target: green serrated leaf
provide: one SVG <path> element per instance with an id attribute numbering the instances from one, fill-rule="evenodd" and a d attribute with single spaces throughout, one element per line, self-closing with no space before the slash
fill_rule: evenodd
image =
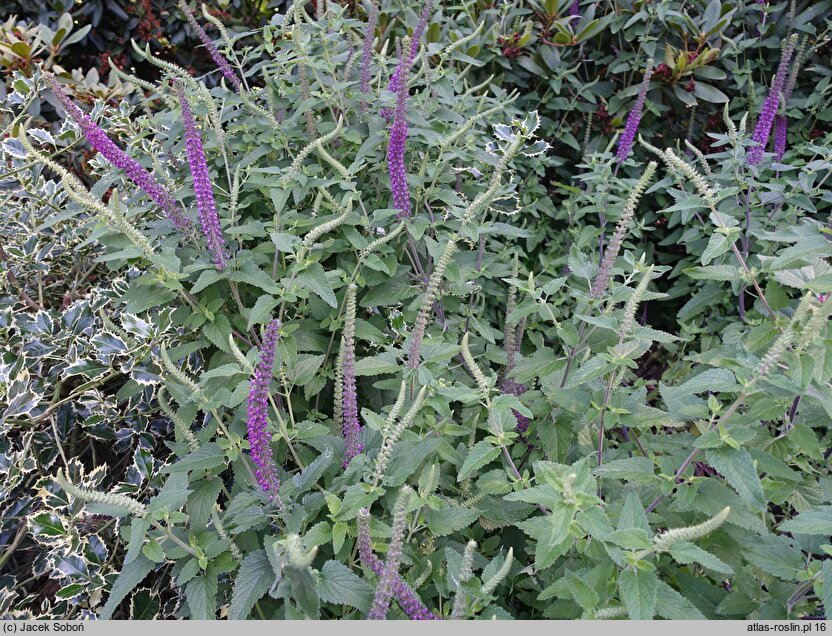
<path id="1" fill-rule="evenodd" d="M 316 295 L 333 308 L 337 308 L 338 304 L 335 294 L 323 268 L 319 263 L 315 263 L 298 274 L 296 280 L 300 286 Z"/>
<path id="2" fill-rule="evenodd" d="M 745 448 L 733 448 L 726 445 L 715 448 L 710 448 L 706 450 L 707 459 L 711 466 L 721 473 L 742 498 L 755 508 L 760 509 L 765 508 L 766 504 L 762 486 L 752 458 Z"/>
<path id="3" fill-rule="evenodd" d="M 664 582 L 659 580 L 657 589 L 656 606 L 655 612 L 658 616 L 670 620 L 705 620 L 706 618 L 694 604 L 681 594 Z"/>
<path id="4" fill-rule="evenodd" d="M 466 528 L 472 524 L 480 515 L 479 511 L 466 508 L 460 508 L 453 506 L 448 506 L 438 510 L 428 509 L 424 513 L 426 522 L 431 533 L 438 538 Z"/>
<path id="5" fill-rule="evenodd" d="M 824 506 L 817 506 L 811 509 L 801 513 L 795 517 L 780 524 L 779 529 L 783 532 L 789 532 L 797 534 L 829 536 L 832 532 L 832 505 L 826 505 Z"/>
<path id="6" fill-rule="evenodd" d="M 191 579 L 185 587 L 185 594 L 191 614 L 192 620 L 215 620 L 217 608 L 218 574 L 214 567 L 209 566 L 206 572 Z"/>
<path id="7" fill-rule="evenodd" d="M 279 304 L 279 300 L 269 295 L 261 295 L 250 310 L 247 323 L 247 329 L 250 330 L 256 325 L 261 324 L 266 324 L 271 318 L 273 309 Z"/>
<path id="8" fill-rule="evenodd" d="M 259 549 L 246 555 L 242 562 L 235 578 L 228 618 L 232 620 L 243 620 L 247 618 L 255 604 L 270 588 L 274 580 L 275 576 L 268 558 L 264 550 Z"/>
<path id="9" fill-rule="evenodd" d="M 457 477 L 457 481 L 462 481 L 466 479 L 475 471 L 484 466 L 498 457 L 500 452 L 500 448 L 494 446 L 490 443 L 483 440 L 474 445 L 464 461 Z"/>
<path id="10" fill-rule="evenodd" d="M 670 549 L 671 556 L 678 562 L 682 564 L 688 564 L 694 562 L 714 571 L 724 574 L 733 574 L 733 569 L 715 556 L 693 544 L 688 542 L 681 542 L 673 545 Z"/>
<path id="11" fill-rule="evenodd" d="M 111 590 L 110 595 L 106 603 L 99 616 L 100 620 L 109 620 L 116 609 L 121 602 L 153 569 L 155 564 L 143 555 L 139 555 L 129 563 L 123 567 Z"/>
<path id="12" fill-rule="evenodd" d="M 373 597 L 373 590 L 365 581 L 349 568 L 337 561 L 329 560 L 322 567 L 318 584 L 318 592 L 321 599 L 325 602 L 337 604 L 345 604 L 358 609 L 362 612 L 366 612 L 369 608 Z"/>
<path id="13" fill-rule="evenodd" d="M 656 612 L 658 585 L 659 581 L 654 571 L 626 569 L 619 576 L 618 585 L 621 598 L 627 610 L 630 620 L 651 620 Z"/>

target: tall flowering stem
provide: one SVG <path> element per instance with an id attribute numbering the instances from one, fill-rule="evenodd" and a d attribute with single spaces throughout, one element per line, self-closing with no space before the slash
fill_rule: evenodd
<path id="1" fill-rule="evenodd" d="M 750 165 L 761 163 L 768 142 L 774 120 L 778 110 L 786 79 L 786 73 L 795 45 L 797 35 L 792 35 L 783 51 L 779 65 L 768 96 L 764 104 L 756 125 L 753 140 L 757 145 L 748 150 L 747 160 Z"/>
<path id="2" fill-rule="evenodd" d="M 438 620 L 436 616 L 428 609 L 415 592 L 397 573 L 394 579 L 393 594 L 402 609 L 411 620 Z M 369 526 L 370 511 L 366 508 L 359 511 L 358 518 L 359 535 L 358 542 L 359 557 L 363 565 L 368 568 L 377 576 L 381 577 L 384 570 L 384 564 L 372 551 L 372 544 Z"/>
<path id="3" fill-rule="evenodd" d="M 409 49 L 410 54 L 406 63 L 404 53 L 399 64 L 394 72 L 391 76 L 388 85 L 388 89 L 392 92 L 398 92 L 400 82 L 407 83 L 407 74 L 418 52 L 423 34 L 426 28 L 432 7 L 432 0 L 425 0 L 420 17 L 419 21 L 413 32 Z M 404 72 L 405 76 L 401 77 Z"/>
<path id="4" fill-rule="evenodd" d="M 181 109 L 186 141 L 186 149 L 190 171 L 192 176 L 202 230 L 209 248 L 213 253 L 214 262 L 220 271 L 226 267 L 225 242 L 218 217 L 202 141 L 193 116 L 182 82 L 176 82 L 176 89 Z"/>
<path id="5" fill-rule="evenodd" d="M 407 508 L 413 490 L 408 486 L 404 486 L 401 491 L 394 507 L 393 515 L 392 534 L 388 550 L 387 556 L 374 597 L 373 603 L 368 616 L 368 620 L 385 620 L 388 609 L 393 596 L 396 581 L 400 579 L 398 571 L 402 555 L 405 529 Z"/>
<path id="6" fill-rule="evenodd" d="M 370 67 L 375 30 L 378 18 L 378 8 L 375 1 L 371 1 L 370 6 L 363 45 L 360 73 L 360 88 L 362 96 L 362 112 L 365 112 L 367 107 L 367 98 L 370 92 L 370 85 L 371 81 L 370 72 Z"/>
<path id="7" fill-rule="evenodd" d="M 431 308 L 444 278 L 445 271 L 457 249 L 456 242 L 459 236 L 454 232 L 447 242 L 430 276 L 410 338 L 407 366 L 414 369 L 419 367 L 422 342 L 424 337 Z M 501 182 L 501 176 L 506 170 L 509 163 L 520 150 L 530 135 L 523 135 L 517 134 L 511 143 L 504 148 L 502 158 L 494 170 L 488 188 L 473 200 L 466 209 L 460 220 L 463 227 L 479 216 L 489 206 L 496 196 Z"/>
<path id="8" fill-rule="evenodd" d="M 507 357 L 507 363 L 503 373 L 505 378 L 502 382 L 500 387 L 503 393 L 515 396 L 519 396 L 526 392 L 526 386 L 511 378 L 505 377 L 513 370 L 523 337 L 526 319 L 522 318 L 517 324 L 507 323 L 506 333 L 510 337 L 506 339 L 504 346 Z M 520 440 L 528 444 L 526 434 L 530 425 L 530 419 L 515 409 L 511 409 L 516 421 L 516 428 L 520 435 Z"/>
<path id="9" fill-rule="evenodd" d="M 775 121 L 775 138 L 774 147 L 776 160 L 780 161 L 785 153 L 787 145 L 787 136 L 788 118 L 786 114 L 786 110 L 792 92 L 795 85 L 802 60 L 806 39 L 804 38 L 794 55 L 794 59 L 791 70 L 783 91 L 782 106 L 782 114 L 777 115 Z"/>
<path id="10" fill-rule="evenodd" d="M 606 290 L 609 284 L 613 266 L 622 246 L 630 223 L 643 193 L 651 181 L 657 167 L 657 163 L 651 160 L 640 179 L 630 193 L 612 238 L 600 264 L 598 273 L 593 283 L 590 295 L 592 299 L 599 299 Z"/>
<path id="11" fill-rule="evenodd" d="M 278 320 L 272 320 L 267 326 L 260 350 L 260 359 L 255 368 L 251 381 L 248 402 L 248 438 L 252 460 L 255 465 L 255 475 L 259 485 L 279 507 L 283 507 L 279 492 L 280 484 L 270 445 L 271 437 L 268 431 L 268 408 L 276 345 L 280 323 Z"/>
<path id="12" fill-rule="evenodd" d="M 628 116 L 624 131 L 620 140 L 617 152 L 617 162 L 619 165 L 626 159 L 630 152 L 639 126 L 648 89 L 653 70 L 653 60 L 649 59 L 645 71 L 636 102 L 630 112 Z"/>
<path id="13" fill-rule="evenodd" d="M 188 21 L 212 59 L 228 82 L 234 87 L 235 91 L 240 92 L 242 85 L 237 73 L 232 69 L 228 61 L 220 52 L 214 43 L 202 27 L 196 20 L 190 8 L 184 0 L 179 0 L 179 6 L 185 14 Z"/>
<path id="14" fill-rule="evenodd" d="M 444 277 L 445 272 L 456 250 L 456 237 L 454 236 L 447 243 L 429 279 L 428 285 L 413 327 L 409 349 L 407 366 L 413 369 L 418 368 L 421 361 L 421 348 L 432 306 Z"/>
<path id="15" fill-rule="evenodd" d="M 154 176 L 117 146 L 113 140 L 82 110 L 71 100 L 52 76 L 45 74 L 44 78 L 70 118 L 79 126 L 91 146 L 113 165 L 125 172 L 128 178 L 145 192 L 164 212 L 177 228 L 184 229 L 189 225 L 189 221 L 183 214 L 181 208 Z"/>
<path id="16" fill-rule="evenodd" d="M 356 287 L 354 283 L 348 287 L 346 300 L 345 321 L 343 339 L 344 343 L 343 358 L 341 373 L 342 381 L 342 431 L 345 442 L 344 461 L 346 467 L 352 459 L 364 450 L 360 440 L 361 428 L 358 415 L 355 364 L 355 327 L 356 305 Z"/>
<path id="17" fill-rule="evenodd" d="M 406 108 L 408 95 L 407 80 L 410 64 L 410 47 L 402 46 L 402 80 L 398 87 L 397 98 L 387 155 L 388 166 L 393 200 L 393 208 L 399 210 L 396 218 L 403 219 L 409 218 L 411 214 L 409 189 L 406 178 L 405 157 L 406 142 L 408 129 Z"/>

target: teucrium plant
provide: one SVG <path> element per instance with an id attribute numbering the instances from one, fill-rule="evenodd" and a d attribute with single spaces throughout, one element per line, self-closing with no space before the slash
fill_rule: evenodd
<path id="1" fill-rule="evenodd" d="M 647 37 L 636 57 L 627 38 L 617 59 L 584 57 L 576 72 L 564 62 L 604 40 L 623 17 L 591 3 L 547 7 L 548 32 L 514 2 L 460 16 L 443 5 L 439 24 L 429 1 L 420 7 L 319 5 L 315 18 L 298 2 L 263 29 L 242 35 L 212 18 L 222 42 L 203 42 L 226 79 L 214 88 L 146 49 L 135 52 L 164 76 L 158 83 L 113 73 L 147 92 L 147 108 L 61 97 L 61 103 L 104 160 L 72 161 L 75 127 L 47 130 L 21 113 L 3 146 L 17 185 L 4 233 L 0 337 L 13 353 L 0 359 L 2 469 L 40 493 L 27 525 L 33 540 L 63 550 L 82 544 L 88 569 L 99 573 L 97 536 L 109 533 L 120 576 L 100 575 L 101 616 L 131 617 L 140 608 L 185 618 L 643 618 L 695 619 L 819 616 L 831 586 L 828 566 L 829 341 L 828 141 L 804 142 L 797 124 L 791 131 L 788 169 L 760 170 L 746 161 L 759 152 L 738 99 L 726 104 L 717 126 L 701 103 L 680 127 L 670 99 L 720 99 L 720 63 L 737 52 L 709 48 L 726 27 L 694 14 L 690 19 L 708 38 L 699 51 L 681 51 L 675 38 L 653 71 Z M 49 306 L 50 269 L 34 265 L 64 244 L 67 226 L 97 251 L 69 277 L 79 289 L 59 311 Z M 803 94 L 798 66 L 775 93 L 815 116 L 824 110 Z M 529 60 L 546 73 L 547 97 L 517 83 Z M 175 227 L 192 191 L 204 238 Z M 620 209 L 617 226 L 602 250 L 592 218 Z M 648 32 L 659 18 L 638 5 L 625 18 Z M 122 516 L 117 531 L 86 532 L 102 520 L 85 514 Z M 28 479 L 32 466 L 51 467 L 56 479 Z M 723 9 L 719 21 L 745 19 L 750 14 Z M 121 453 L 119 462 L 102 461 L 110 444 Z M 766 103 L 758 127 L 782 105 Z M 580 158 L 564 161 L 565 148 L 580 147 Z M 642 116 L 648 89 L 655 118 Z M 761 47 L 774 40 L 761 24 Z M 668 170 L 644 160 L 654 153 Z"/>

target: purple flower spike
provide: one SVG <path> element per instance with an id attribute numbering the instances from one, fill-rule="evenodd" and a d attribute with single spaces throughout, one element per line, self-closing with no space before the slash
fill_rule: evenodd
<path id="1" fill-rule="evenodd" d="M 411 620 L 437 620 L 436 616 L 425 606 L 416 593 L 397 573 L 394 579 L 393 588 L 393 594 L 402 609 Z M 381 577 L 384 571 L 384 563 L 373 554 L 369 526 L 369 510 L 365 508 L 359 511 L 358 519 L 359 529 L 358 546 L 360 559 L 363 565 L 367 567 L 377 576 Z"/>
<path id="2" fill-rule="evenodd" d="M 653 68 L 653 62 L 651 58 L 648 62 L 641 85 L 636 102 L 629 114 L 624 131 L 620 140 L 617 153 L 617 161 L 619 165 L 626 159 L 630 152 L 639 126 Z"/>
<path id="3" fill-rule="evenodd" d="M 775 156 L 776 161 L 780 161 L 785 153 L 787 145 L 787 117 L 784 115 L 777 115 L 775 122 L 775 140 L 774 144 Z"/>
<path id="4" fill-rule="evenodd" d="M 570 5 L 569 14 L 571 16 L 580 16 L 580 4 L 579 0 L 574 0 L 574 2 Z"/>
<path id="5" fill-rule="evenodd" d="M 787 139 L 788 117 L 786 113 L 790 98 L 796 82 L 798 73 L 801 65 L 806 40 L 804 39 L 801 45 L 796 50 L 791 70 L 783 91 L 782 102 L 782 109 L 775 119 L 775 158 L 777 162 L 781 161 L 787 147 Z"/>
<path id="6" fill-rule="evenodd" d="M 398 209 L 397 219 L 407 219 L 411 216 L 409 191 L 406 177 L 405 158 L 406 141 L 408 128 L 406 104 L 408 97 L 407 78 L 410 66 L 410 53 L 404 49 L 400 66 L 402 70 L 402 80 L 398 87 L 397 100 L 387 153 L 388 166 L 393 200 L 393 208 Z"/>
<path id="7" fill-rule="evenodd" d="M 177 228 L 184 229 L 189 225 L 189 221 L 182 213 L 181 208 L 162 185 L 158 183 L 154 176 L 117 146 L 113 140 L 82 110 L 71 100 L 52 76 L 44 73 L 44 78 L 70 118 L 79 126 L 91 146 L 113 165 L 124 171 L 131 181 L 146 192 L 149 197 L 164 211 L 168 219 L 172 221 Z"/>
<path id="8" fill-rule="evenodd" d="M 780 102 L 786 79 L 786 73 L 795 45 L 795 38 L 791 37 L 781 56 L 780 63 L 768 96 L 764 104 L 754 132 L 753 139 L 757 145 L 748 150 L 747 159 L 748 163 L 752 165 L 762 162 L 764 152 L 768 142 L 772 127 Z"/>
<path id="9" fill-rule="evenodd" d="M 260 360 L 256 366 L 250 384 L 248 403 L 248 438 L 252 460 L 255 465 L 255 475 L 259 485 L 280 508 L 284 507 L 279 494 L 280 484 L 270 445 L 271 437 L 268 431 L 268 406 L 278 332 L 280 324 L 278 320 L 272 320 L 267 326 L 260 351 Z"/>
<path id="10" fill-rule="evenodd" d="M 519 434 L 520 441 L 528 443 L 527 437 L 525 435 L 529 428 L 530 422 L 529 418 L 525 416 L 513 408 L 512 412 L 515 417 L 516 423 L 516 428 Z M 519 396 L 526 392 L 526 387 L 512 379 L 507 379 L 502 382 L 501 389 L 503 393 L 515 396 Z"/>
<path id="11" fill-rule="evenodd" d="M 176 82 L 176 89 L 180 104 L 186 140 L 186 148 L 189 166 L 193 180 L 202 230 L 207 242 L 209 249 L 213 252 L 215 264 L 220 271 L 226 267 L 225 242 L 217 213 L 206 160 L 200 135 L 187 99 L 182 82 Z"/>
<path id="12" fill-rule="evenodd" d="M 184 0 L 180 0 L 179 4 L 191 26 L 197 34 L 200 40 L 212 59 L 228 82 L 232 85 L 238 93 L 241 89 L 241 81 L 226 59 L 219 51 L 214 43 L 196 20 L 190 8 Z"/>
<path id="13" fill-rule="evenodd" d="M 432 7 L 432 0 L 425 0 L 420 17 L 419 21 L 412 35 L 410 50 L 410 57 L 405 69 L 403 54 L 402 59 L 394 72 L 391 76 L 388 85 L 388 89 L 392 92 L 398 92 L 400 77 L 403 72 L 409 72 L 410 67 L 418 52 L 423 34 L 426 28 Z"/>
<path id="14" fill-rule="evenodd" d="M 355 285 L 351 284 L 348 289 L 346 303 L 346 314 L 344 332 L 344 352 L 342 373 L 343 383 L 342 414 L 342 430 L 345 442 L 344 464 L 345 468 L 352 459 L 363 451 L 363 446 L 360 441 L 361 427 L 358 415 L 355 360 L 355 336 L 356 290 Z"/>

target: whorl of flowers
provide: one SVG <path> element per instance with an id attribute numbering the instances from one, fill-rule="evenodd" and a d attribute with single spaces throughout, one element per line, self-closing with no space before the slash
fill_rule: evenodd
<path id="1" fill-rule="evenodd" d="M 784 48 L 778 68 L 769 93 L 757 122 L 753 136 L 753 140 L 757 145 L 748 150 L 747 160 L 749 164 L 757 164 L 761 162 L 779 106 L 786 79 L 786 73 L 796 42 L 796 35 L 793 35 Z"/>
<path id="2" fill-rule="evenodd" d="M 333 422 L 340 423 L 342 420 L 343 406 L 343 363 L 345 347 L 344 339 L 342 335 L 335 365 L 334 390 L 333 417 Z"/>
<path id="3" fill-rule="evenodd" d="M 698 193 L 706 202 L 711 207 L 716 207 L 716 194 L 704 177 L 691 165 L 677 156 L 672 149 L 669 148 L 664 151 L 658 151 L 659 156 L 672 168 L 685 177 L 689 179 Z M 655 152 L 657 149 L 651 149 Z"/>
<path id="4" fill-rule="evenodd" d="M 368 620 L 385 620 L 388 609 L 393 596 L 396 581 L 399 577 L 398 571 L 401 560 L 406 522 L 406 515 L 412 489 L 408 486 L 403 486 L 394 507 L 393 515 L 392 534 L 384 566 L 374 597 L 373 603 L 368 616 Z"/>
<path id="5" fill-rule="evenodd" d="M 410 47 L 402 46 L 402 76 L 403 80 L 398 87 L 396 106 L 394 113 L 387 154 L 388 170 L 390 178 L 393 201 L 393 208 L 399 210 L 397 218 L 402 219 L 409 218 L 411 214 L 410 205 L 410 196 L 406 177 L 405 154 L 408 127 L 407 120 L 407 103 L 408 95 L 407 80 L 410 64 Z"/>
<path id="6" fill-rule="evenodd" d="M 352 459 L 364 450 L 360 440 L 361 428 L 358 415 L 355 367 L 355 341 L 356 289 L 355 283 L 348 286 L 346 302 L 344 334 L 344 352 L 341 372 L 343 392 L 342 405 L 342 433 L 345 441 L 344 466 L 348 465 Z"/>
<path id="7" fill-rule="evenodd" d="M 502 374 L 503 380 L 500 385 L 501 391 L 505 394 L 519 396 L 526 392 L 526 387 L 515 380 L 507 377 L 516 364 L 516 357 L 521 345 L 525 328 L 525 317 L 516 323 L 508 321 L 516 306 L 516 287 L 512 286 L 509 291 L 506 314 L 506 323 L 504 341 L 504 348 L 507 358 L 507 362 Z M 525 434 L 528 430 L 530 423 L 530 419 L 517 410 L 511 409 L 516 421 L 516 427 L 520 435 L 521 441 L 528 443 Z M 515 270 L 515 277 L 518 275 Z"/>
<path id="8" fill-rule="evenodd" d="M 409 49 L 409 57 L 406 58 L 404 51 L 399 64 L 394 72 L 391 76 L 388 85 L 388 89 L 392 92 L 398 92 L 400 82 L 407 83 L 407 74 L 418 52 L 421 40 L 427 25 L 432 7 L 432 0 L 425 0 L 420 17 L 416 27 L 413 32 Z"/>
<path id="9" fill-rule="evenodd" d="M 190 221 L 182 214 L 181 209 L 164 187 L 158 183 L 154 176 L 117 146 L 113 140 L 82 110 L 71 100 L 52 76 L 44 73 L 44 78 L 70 118 L 79 126 L 90 145 L 114 166 L 124 171 L 129 179 L 146 192 L 149 197 L 162 208 L 168 218 L 180 229 L 186 228 Z"/>
<path id="10" fill-rule="evenodd" d="M 235 542 L 228 533 L 220 518 L 219 513 L 222 510 L 220 504 L 215 503 L 211 510 L 211 517 L 214 528 L 221 539 L 228 542 L 228 547 L 229 551 L 239 564 L 244 560 L 244 556 Z"/>
<path id="11" fill-rule="evenodd" d="M 787 146 L 787 131 L 788 124 L 786 115 L 777 115 L 775 119 L 774 146 L 775 160 L 780 161 L 785 153 Z"/>
<path id="12" fill-rule="evenodd" d="M 206 159 L 200 134 L 195 122 L 182 82 L 176 82 L 176 89 L 181 109 L 186 142 L 186 149 L 189 167 L 192 176 L 202 230 L 209 248 L 213 254 L 213 259 L 218 269 L 222 270 L 226 267 L 225 242 L 217 213 Z"/>
<path id="13" fill-rule="evenodd" d="M 177 441 L 183 441 L 187 444 L 191 451 L 196 451 L 199 447 L 199 443 L 195 436 L 186 422 L 175 412 L 167 399 L 164 387 L 161 387 L 157 394 L 157 399 L 161 409 L 174 425 L 174 431 Z"/>
<path id="14" fill-rule="evenodd" d="M 653 60 L 649 58 L 644 74 L 636 102 L 630 112 L 628 116 L 624 131 L 619 142 L 617 153 L 617 161 L 619 165 L 626 159 L 630 152 L 636 135 L 641 118 L 646 96 L 653 70 Z"/>
<path id="15" fill-rule="evenodd" d="M 248 403 L 248 438 L 252 459 L 255 465 L 255 475 L 259 485 L 279 507 L 283 507 L 279 494 L 280 484 L 270 445 L 271 437 L 268 431 L 268 411 L 270 384 L 272 379 L 276 345 L 280 323 L 275 318 L 267 326 L 260 350 L 260 357 L 251 379 Z"/>
<path id="16" fill-rule="evenodd" d="M 525 443 L 529 443 L 526 437 L 530 424 L 530 419 L 515 409 L 511 409 L 516 421 L 516 430 L 518 431 L 520 440 Z M 525 385 L 520 383 L 513 379 L 505 379 L 501 385 L 501 389 L 504 394 L 512 395 L 517 397 L 525 393 L 527 389 Z"/>
<path id="17" fill-rule="evenodd" d="M 794 333 L 789 326 L 780 333 L 756 367 L 753 376 L 753 382 L 763 378 L 768 375 L 778 362 L 790 345 L 794 337 Z"/>
<path id="18" fill-rule="evenodd" d="M 393 584 L 393 595 L 402 609 L 411 620 L 437 620 L 436 616 L 425 606 L 416 593 L 397 573 Z M 358 540 L 359 557 L 363 565 L 369 568 L 375 575 L 380 577 L 384 570 L 384 563 L 373 554 L 369 525 L 369 510 L 365 508 L 359 511 L 358 518 L 359 533 Z"/>
<path id="19" fill-rule="evenodd" d="M 214 43 L 196 20 L 190 8 L 184 0 L 179 0 L 179 6 L 185 14 L 189 23 L 196 33 L 212 59 L 224 76 L 238 93 L 241 89 L 241 81 L 224 56 L 219 51 Z"/>
<path id="20" fill-rule="evenodd" d="M 366 99 L 370 91 L 370 68 L 375 29 L 377 24 L 378 14 L 378 8 L 375 1 L 371 1 L 369 10 L 367 23 L 365 29 L 365 35 L 363 45 L 360 75 L 360 88 L 364 101 L 362 101 L 362 111 L 366 110 Z"/>
<path id="21" fill-rule="evenodd" d="M 591 299 L 597 299 L 604 293 L 610 281 L 612 268 L 620 250 L 629 225 L 642 195 L 653 176 L 657 167 L 657 163 L 651 160 L 642 176 L 632 190 L 626 202 L 612 238 L 605 252 L 590 293 Z"/>

